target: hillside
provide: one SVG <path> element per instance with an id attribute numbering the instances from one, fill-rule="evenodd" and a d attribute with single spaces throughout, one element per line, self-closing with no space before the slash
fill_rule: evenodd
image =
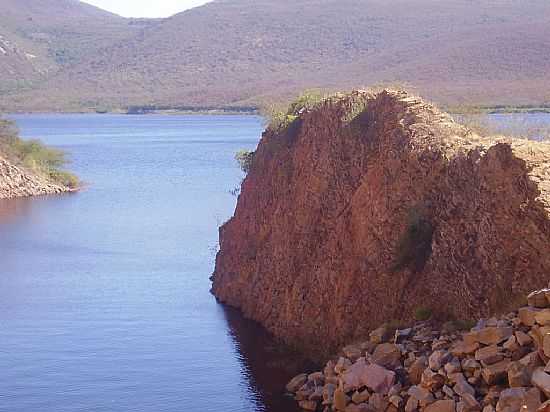
<path id="1" fill-rule="evenodd" d="M 100 49 L 136 35 L 145 22 L 128 20 L 76 0 L 0 0 L 0 71 L 2 75 L 0 81 L 0 93 L 15 90 L 19 92 L 28 88 L 35 87 L 61 70 L 71 66 L 96 53 Z"/>
<path id="2" fill-rule="evenodd" d="M 370 330 L 389 320 L 408 321 L 419 311 L 429 310 L 439 319 L 471 319 L 509 310 L 529 289 L 546 286 L 550 278 L 550 144 L 476 135 L 433 106 L 405 93 L 391 90 L 375 93 L 364 91 L 334 97 L 309 107 L 297 106 L 286 119 L 268 128 L 262 137 L 241 190 L 234 216 L 220 228 L 220 251 L 217 256 L 212 290 L 218 299 L 239 309 L 283 339 L 316 355 L 364 337 Z"/>
<path id="3" fill-rule="evenodd" d="M 19 91 L 3 98 L 2 107 L 39 110 L 92 108 L 100 107 L 117 108 L 133 105 L 208 106 L 248 105 L 291 96 L 306 88 L 346 89 L 379 83 L 405 83 L 433 100 L 447 104 L 542 104 L 550 101 L 550 58 L 550 3 L 544 0 L 531 0 L 528 6 L 515 0 L 457 0 L 450 2 L 431 0 L 415 0 L 412 8 L 410 0 L 276 0 L 224 0 L 186 11 L 170 18 L 149 23 L 139 20 L 140 29 L 129 34 L 127 30 L 131 21 L 93 11 L 85 31 L 96 46 L 89 52 L 74 51 L 70 43 L 61 47 L 54 38 L 55 50 L 66 50 L 72 63 L 47 72 L 47 80 L 32 92 Z M 95 39 L 96 21 L 103 21 L 100 31 L 105 38 L 98 43 Z M 13 3 L 7 7 L 15 10 L 21 7 L 19 2 L 8 0 Z M 37 4 L 40 0 L 25 0 Z"/>

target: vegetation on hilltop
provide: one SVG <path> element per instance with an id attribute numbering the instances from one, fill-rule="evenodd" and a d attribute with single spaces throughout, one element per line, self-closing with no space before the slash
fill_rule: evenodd
<path id="1" fill-rule="evenodd" d="M 78 187 L 79 181 L 76 176 L 64 170 L 63 167 L 68 163 L 64 152 L 57 149 L 50 148 L 46 146 L 38 140 L 24 140 L 20 138 L 12 122 L 0 119 L 0 154 L 18 166 L 40 175 L 53 182 L 73 189 Z"/>

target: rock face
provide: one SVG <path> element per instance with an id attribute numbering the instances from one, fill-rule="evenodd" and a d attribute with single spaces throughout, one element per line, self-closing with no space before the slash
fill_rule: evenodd
<path id="1" fill-rule="evenodd" d="M 427 307 L 437 316 L 471 320 L 512 306 L 529 290 L 546 286 L 550 277 L 550 144 L 500 138 L 484 138 L 477 136 L 434 107 L 403 92 L 385 90 L 377 94 L 362 91 L 326 100 L 311 110 L 302 111 L 289 126 L 265 131 L 248 175 L 243 184 L 234 217 L 220 229 L 220 246 L 213 278 L 213 293 L 223 302 L 242 309 L 245 315 L 259 321 L 277 336 L 310 351 L 330 351 L 343 344 L 366 336 L 371 329 L 390 319 L 411 320 L 419 307 Z M 494 337 L 489 333 L 486 341 L 509 337 Z"/>
<path id="2" fill-rule="evenodd" d="M 69 188 L 49 182 L 39 176 L 31 174 L 12 164 L 0 156 L 0 199 L 5 199 L 9 198 L 22 197 L 70 192 Z"/>

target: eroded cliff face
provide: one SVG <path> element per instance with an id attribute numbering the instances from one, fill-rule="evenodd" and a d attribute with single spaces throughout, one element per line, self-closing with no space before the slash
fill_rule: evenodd
<path id="1" fill-rule="evenodd" d="M 30 173 L 12 164 L 0 156 L 0 199 L 41 195 L 53 194 L 72 191 L 70 188 L 49 182 L 39 176 Z"/>
<path id="2" fill-rule="evenodd" d="M 243 184 L 234 217 L 220 229 L 220 248 L 213 277 L 213 293 L 222 301 L 238 308 L 287 342 L 320 354 L 367 335 L 369 330 L 390 319 L 411 320 L 417 308 L 426 307 L 442 318 L 472 319 L 517 305 L 517 297 L 534 288 L 545 286 L 550 279 L 550 144 L 508 139 L 480 138 L 434 107 L 403 92 L 383 91 L 379 93 L 362 92 L 331 99 L 304 113 L 286 129 L 265 131 L 249 174 Z"/>

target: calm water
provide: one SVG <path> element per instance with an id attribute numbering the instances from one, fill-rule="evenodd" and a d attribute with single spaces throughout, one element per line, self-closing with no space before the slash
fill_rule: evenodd
<path id="1" fill-rule="evenodd" d="M 217 226 L 232 214 L 236 200 L 229 192 L 243 178 L 232 157 L 238 149 L 255 149 L 262 127 L 261 119 L 255 117 L 63 115 L 14 115 L 24 137 L 37 137 L 72 154 L 72 169 L 90 185 L 85 191 L 72 195 L 0 202 L 0 412 L 146 411 L 237 412 L 243 411 L 294 412 L 295 404 L 280 393 L 288 378 L 306 366 L 283 351 L 254 323 L 244 320 L 237 312 L 217 304 L 209 291 L 217 240 Z M 550 124 L 550 115 L 527 115 L 518 120 L 527 124 Z M 494 122 L 518 124 L 517 117 L 493 116 Z"/>
<path id="2" fill-rule="evenodd" d="M 245 320 L 236 311 L 220 306 L 208 292 L 217 243 L 217 226 L 232 214 L 236 200 L 229 192 L 243 178 L 232 157 L 238 149 L 255 149 L 262 127 L 262 120 L 256 117 L 69 115 L 14 115 L 24 138 L 37 137 L 70 153 L 71 167 L 90 186 L 79 194 L 1 202 L 0 212 L 0 412 L 131 411 L 293 411 L 295 403 L 281 395 L 283 385 L 302 366 L 293 361 L 254 324 Z"/>

